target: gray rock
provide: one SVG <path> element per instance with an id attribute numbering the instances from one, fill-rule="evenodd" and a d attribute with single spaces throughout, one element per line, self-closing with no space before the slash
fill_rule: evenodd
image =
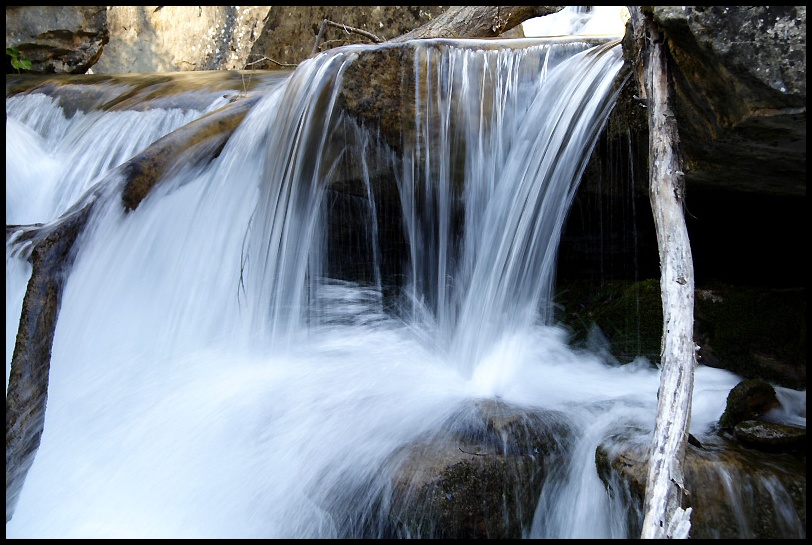
<path id="1" fill-rule="evenodd" d="M 673 62 L 676 97 L 675 111 L 686 161 L 686 184 L 712 185 L 717 188 L 802 196 L 806 194 L 806 6 L 659 6 L 653 8 L 654 19 L 664 28 Z"/>
<path id="2" fill-rule="evenodd" d="M 740 443 L 753 448 L 766 451 L 776 452 L 796 450 L 805 447 L 806 435 L 805 428 L 777 423 L 750 420 L 741 422 L 734 427 L 734 436 Z"/>
<path id="3" fill-rule="evenodd" d="M 6 8 L 6 47 L 16 47 L 22 55 L 32 61 L 31 71 L 37 73 L 82 74 L 97 62 L 109 40 L 107 21 L 107 9 L 103 6 L 12 6 Z"/>

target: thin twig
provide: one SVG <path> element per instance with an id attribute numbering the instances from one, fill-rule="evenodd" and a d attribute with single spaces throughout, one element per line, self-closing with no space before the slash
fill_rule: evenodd
<path id="1" fill-rule="evenodd" d="M 319 45 L 323 36 L 323 32 L 327 22 L 327 19 L 323 19 L 319 29 L 313 49 L 311 53 L 311 57 L 315 56 L 318 52 Z"/>
<path id="2" fill-rule="evenodd" d="M 460 451 L 466 454 L 468 454 L 478 456 L 484 456 L 493 455 L 490 453 L 479 453 L 469 452 L 464 450 L 460 447 L 458 447 Z"/>
<path id="3" fill-rule="evenodd" d="M 366 37 L 370 39 L 376 43 L 382 43 L 384 40 L 378 37 L 372 33 L 353 27 L 343 24 L 334 22 L 329 20 L 324 21 L 327 25 L 342 29 L 348 33 L 352 32 Z"/>
<path id="4" fill-rule="evenodd" d="M 297 64 L 283 63 L 277 61 L 273 59 L 267 57 L 263 57 L 255 61 L 245 64 L 245 68 L 264 61 L 268 61 L 282 67 L 290 67 L 294 68 L 298 66 Z"/>
<path id="5" fill-rule="evenodd" d="M 375 43 L 382 43 L 384 40 L 370 32 L 347 25 L 328 20 L 329 19 L 323 19 L 313 49 L 311 53 L 311 57 L 315 56 L 318 52 L 318 49 L 322 39 L 325 26 L 332 26 L 336 28 L 344 30 L 347 33 L 355 33 L 365 37 L 371 40 Z"/>

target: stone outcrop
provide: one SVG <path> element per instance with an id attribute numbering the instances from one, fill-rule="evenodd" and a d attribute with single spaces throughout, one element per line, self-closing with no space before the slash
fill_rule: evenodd
<path id="1" fill-rule="evenodd" d="M 665 31 L 674 68 L 674 82 L 677 98 L 674 114 L 679 126 L 686 162 L 686 185 L 709 184 L 719 188 L 802 196 L 806 195 L 806 6 L 659 6 L 653 8 L 654 19 Z"/>
<path id="2" fill-rule="evenodd" d="M 98 61 L 105 45 L 109 40 L 106 10 L 105 6 L 6 6 L 6 48 L 17 48 L 22 56 L 32 61 L 31 71 L 38 73 L 83 74 Z"/>
<path id="3" fill-rule="evenodd" d="M 93 68 L 94 73 L 162 72 L 242 69 L 247 63 L 253 44 L 262 31 L 264 19 L 272 8 L 265 6 L 244 7 L 224 6 L 109 6 L 107 14 L 110 31 L 110 41 L 98 63 Z"/>
<path id="4" fill-rule="evenodd" d="M 181 71 L 292 68 L 312 55 L 322 20 L 327 19 L 369 32 L 385 41 L 421 25 L 444 10 L 440 7 L 365 6 L 112 6 L 107 11 L 111 38 L 103 56 L 92 70 L 96 73 L 154 72 Z M 317 51 L 354 43 L 371 43 L 370 39 L 356 33 L 330 27 L 324 29 Z"/>

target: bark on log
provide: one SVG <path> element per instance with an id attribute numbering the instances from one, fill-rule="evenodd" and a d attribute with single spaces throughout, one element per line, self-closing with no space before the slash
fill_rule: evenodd
<path id="1" fill-rule="evenodd" d="M 650 199 L 654 216 L 661 266 L 661 290 L 664 319 L 661 359 L 661 379 L 658 394 L 658 408 L 651 447 L 645 499 L 642 538 L 687 538 L 690 530 L 691 507 L 683 508 L 682 501 L 687 492 L 684 488 L 682 467 L 684 462 L 689 433 L 694 369 L 696 364 L 693 334 L 694 279 L 691 249 L 684 217 L 684 183 L 680 163 L 678 130 L 670 105 L 672 99 L 664 37 L 651 20 L 643 15 L 639 8 L 630 8 L 636 37 L 647 33 L 647 43 L 644 50 L 646 94 L 649 112 Z"/>
<path id="2" fill-rule="evenodd" d="M 393 39 L 389 42 L 403 42 L 415 39 L 438 38 L 483 38 L 496 37 L 529 19 L 554 13 L 560 11 L 565 6 L 452 6 L 435 19 L 407 33 Z"/>

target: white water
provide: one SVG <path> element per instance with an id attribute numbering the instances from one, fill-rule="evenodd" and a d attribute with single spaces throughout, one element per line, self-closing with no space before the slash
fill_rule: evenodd
<path id="1" fill-rule="evenodd" d="M 568 67 L 556 49 L 539 46 L 516 52 L 474 52 L 439 42 L 417 51 L 450 76 L 429 80 L 417 108 L 424 133 L 402 161 L 391 158 L 404 204 L 404 231 L 411 243 L 410 272 L 400 313 L 386 313 L 379 288 L 322 278 L 324 220 L 319 207 L 335 156 L 327 137 L 348 123 L 335 109 L 335 81 L 355 55 L 353 47 L 309 61 L 253 108 L 216 161 L 203 171 L 179 172 L 126 216 L 116 199 L 104 205 L 88 226 L 66 287 L 54 341 L 45 431 L 6 537 L 68 538 L 165 537 L 173 538 L 326 537 L 351 535 L 343 492 L 384 478 L 387 457 L 475 400 L 498 398 L 510 403 L 566 411 L 578 433 L 571 461 L 546 491 L 528 537 L 625 537 L 623 506 L 613 505 L 595 471 L 594 446 L 614 432 L 653 428 L 659 374 L 644 358 L 623 368 L 567 346 L 566 333 L 548 322 L 557 237 L 584 162 L 611 103 L 609 85 L 620 67 L 619 47 L 601 56 L 587 55 Z M 7 164 L 7 190 L 18 191 L 6 214 L 21 221 L 48 221 L 67 206 L 71 188 L 59 189 L 62 174 L 83 159 L 96 161 L 102 141 L 130 151 L 130 133 L 110 136 L 102 119 L 82 132 L 95 140 L 63 152 L 38 143 L 36 166 L 50 174 L 25 179 L 27 154 Z M 692 433 L 700 437 L 723 412 L 726 394 L 740 377 L 700 366 L 695 381 Z M 28 267 L 7 254 L 7 318 L 18 312 Z M 451 146 L 465 139 L 465 191 L 455 193 Z M 37 127 L 27 128 L 8 103 L 7 133 L 37 141 Z M 471 125 L 457 134 L 430 130 L 433 123 L 450 127 L 454 108 L 483 107 L 461 113 Z M 463 198 L 466 212 L 463 240 L 452 237 L 452 207 Z M 86 186 L 114 162 L 100 170 L 80 168 Z M 54 120 L 66 135 L 81 121 Z M 353 497 L 361 506 L 373 501 L 376 489 L 370 485 L 369 497 Z M 7 382 L 12 334 L 7 326 Z M 135 115 L 135 123 L 154 126 L 153 120 Z M 477 97 L 495 96 L 493 107 Z"/>

